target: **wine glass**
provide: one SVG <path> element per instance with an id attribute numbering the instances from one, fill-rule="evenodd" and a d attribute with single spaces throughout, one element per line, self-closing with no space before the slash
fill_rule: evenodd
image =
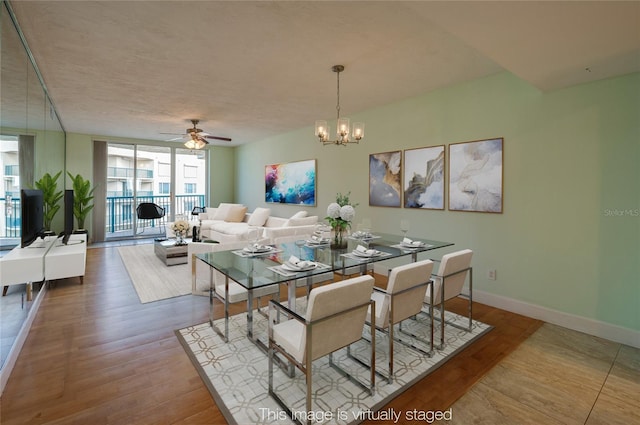
<path id="1" fill-rule="evenodd" d="M 252 241 L 253 245 L 256 246 L 260 237 L 260 228 L 256 227 L 250 227 L 247 232 L 247 236 L 250 241 Z"/>
<path id="2" fill-rule="evenodd" d="M 295 241 L 295 245 L 299 248 L 300 257 L 299 255 L 300 260 L 303 260 L 303 253 L 302 248 L 306 243 L 307 242 L 303 239 L 298 239 Z"/>
<path id="3" fill-rule="evenodd" d="M 403 234 L 403 238 L 406 238 L 406 235 L 410 228 L 410 225 L 409 220 L 405 219 L 401 219 L 400 224 L 400 228 Z"/>

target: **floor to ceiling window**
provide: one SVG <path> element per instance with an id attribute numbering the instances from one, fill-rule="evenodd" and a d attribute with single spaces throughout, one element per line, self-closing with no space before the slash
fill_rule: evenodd
<path id="1" fill-rule="evenodd" d="M 165 234 L 165 224 L 178 218 L 187 218 L 194 206 L 205 206 L 205 200 L 207 167 L 206 152 L 159 146 L 112 143 L 107 145 L 106 218 L 106 239 L 141 237 L 154 237 Z M 143 202 L 154 203 L 164 209 L 165 215 L 162 219 L 146 220 L 137 218 L 136 207 Z"/>
<path id="2" fill-rule="evenodd" d="M 20 184 L 19 161 L 19 145 L 17 136 L 0 135 L 0 171 L 2 178 L 2 186 L 0 189 L 0 245 L 14 246 L 20 235 Z"/>

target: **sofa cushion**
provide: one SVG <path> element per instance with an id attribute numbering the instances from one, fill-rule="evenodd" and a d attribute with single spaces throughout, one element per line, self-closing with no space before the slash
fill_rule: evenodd
<path id="1" fill-rule="evenodd" d="M 243 206 L 240 204 L 224 203 L 220 203 L 213 217 L 213 220 L 226 220 L 226 218 L 228 214 L 230 209 L 234 206 Z"/>
<path id="2" fill-rule="evenodd" d="M 248 224 L 243 222 L 238 223 L 234 222 L 225 222 L 217 221 L 212 224 L 210 229 L 213 231 L 229 235 L 245 235 L 248 230 Z"/>
<path id="3" fill-rule="evenodd" d="M 290 218 L 288 221 L 287 226 L 303 226 L 316 224 L 318 220 L 318 216 L 308 216 L 310 217 L 298 218 Z"/>
<path id="4" fill-rule="evenodd" d="M 250 217 L 248 221 L 248 225 L 253 226 L 264 226 L 266 222 L 270 215 L 270 208 L 265 208 L 257 207 L 253 212 Z"/>
<path id="5" fill-rule="evenodd" d="M 247 206 L 232 206 L 229 210 L 226 216 L 225 221 L 227 222 L 231 222 L 238 223 L 243 221 L 247 210 Z"/>

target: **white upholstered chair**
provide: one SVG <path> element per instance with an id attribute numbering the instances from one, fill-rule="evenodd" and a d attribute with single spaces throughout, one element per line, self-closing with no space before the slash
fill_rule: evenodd
<path id="1" fill-rule="evenodd" d="M 444 255 L 441 260 L 438 270 L 432 277 L 434 283 L 433 296 L 432 299 L 428 293 L 423 301 L 431 307 L 440 306 L 440 312 L 441 329 L 440 336 L 440 349 L 444 348 L 444 334 L 445 320 L 444 305 L 446 301 L 455 297 L 460 296 L 468 298 L 468 327 L 462 327 L 454 323 L 446 322 L 451 325 L 470 332 L 472 328 L 472 284 L 473 280 L 471 262 L 473 251 L 469 249 L 463 250 Z M 467 297 L 462 292 L 467 275 L 469 275 L 469 293 Z"/>
<path id="2" fill-rule="evenodd" d="M 394 340 L 399 342 L 426 355 L 433 355 L 433 324 L 430 319 L 429 323 L 431 336 L 430 341 L 425 341 L 416 335 L 410 334 L 409 335 L 429 345 L 430 349 L 428 352 L 402 340 L 394 335 L 394 325 L 399 324 L 399 331 L 403 333 L 402 326 L 403 321 L 420 313 L 427 290 L 431 282 L 431 276 L 433 269 L 433 260 L 423 260 L 393 268 L 390 272 L 386 290 L 374 287 L 372 298 L 375 302 L 375 321 L 377 329 L 388 333 L 389 340 L 388 353 L 388 380 L 391 384 L 393 377 L 393 366 Z M 368 311 L 367 320 L 370 321 L 372 312 Z"/>
<path id="3" fill-rule="evenodd" d="M 228 296 L 225 296 L 225 283 L 226 279 L 224 275 L 218 271 L 210 267 L 203 262 L 192 257 L 197 253 L 243 249 L 247 244 L 246 240 L 221 244 L 205 243 L 193 244 L 189 244 L 189 257 L 188 261 L 192 262 L 191 266 L 192 274 L 192 290 L 196 293 L 202 290 L 203 285 L 199 282 L 198 273 L 199 268 L 203 267 L 210 270 L 206 273 L 207 279 L 206 290 L 210 297 L 212 304 L 214 298 L 218 299 L 224 306 L 224 311 L 225 327 L 224 332 L 220 331 L 213 323 L 213 316 L 211 319 L 212 328 L 227 342 L 229 337 L 229 305 L 241 302 L 247 302 L 248 296 L 248 290 L 236 282 L 230 279 L 228 287 Z M 260 313 L 260 301 L 261 297 L 270 295 L 273 298 L 279 299 L 280 290 L 279 285 L 270 285 L 253 290 L 253 297 L 257 299 L 258 310 Z M 213 285 L 213 291 L 210 289 Z"/>
<path id="4" fill-rule="evenodd" d="M 329 365 L 339 370 L 355 383 L 373 394 L 375 386 L 375 322 L 371 323 L 371 333 L 373 340 L 371 347 L 370 381 L 368 385 L 357 380 L 333 363 L 332 353 L 361 339 L 368 308 L 373 303 L 370 299 L 374 282 L 372 276 L 361 276 L 318 287 L 312 290 L 309 296 L 307 310 L 304 316 L 297 314 L 279 303 L 272 300 L 269 304 L 269 384 L 269 394 L 292 416 L 292 411 L 274 390 L 273 377 L 274 353 L 284 356 L 306 375 L 306 411 L 311 413 L 312 387 L 312 361 L 329 354 Z M 279 323 L 274 323 L 278 312 L 290 319 Z"/>

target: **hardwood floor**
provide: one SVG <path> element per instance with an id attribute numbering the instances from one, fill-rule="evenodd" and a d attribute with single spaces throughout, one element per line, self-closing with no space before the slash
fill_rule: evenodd
<path id="1" fill-rule="evenodd" d="M 208 317 L 208 297 L 186 296 L 145 304 L 140 303 L 122 263 L 116 247 L 88 249 L 87 272 L 83 286 L 75 279 L 60 280 L 47 293 L 0 401 L 0 423 L 4 425 L 31 424 L 222 424 L 226 422 L 174 334 L 174 330 L 206 321 Z M 458 409 L 456 400 L 464 401 L 479 385 L 488 385 L 482 381 L 474 387 L 478 381 L 509 362 L 522 366 L 527 364 L 527 358 L 513 360 L 510 354 L 518 351 L 518 347 L 540 328 L 542 322 L 479 304 L 474 304 L 474 318 L 494 326 L 492 331 L 389 404 L 397 410 L 444 410 L 453 405 L 456 413 L 475 416 L 472 409 L 488 410 L 488 405 L 472 402 Z M 452 310 L 465 308 L 466 300 L 447 305 Z M 638 352 L 632 350 L 630 355 L 632 365 Z"/>

